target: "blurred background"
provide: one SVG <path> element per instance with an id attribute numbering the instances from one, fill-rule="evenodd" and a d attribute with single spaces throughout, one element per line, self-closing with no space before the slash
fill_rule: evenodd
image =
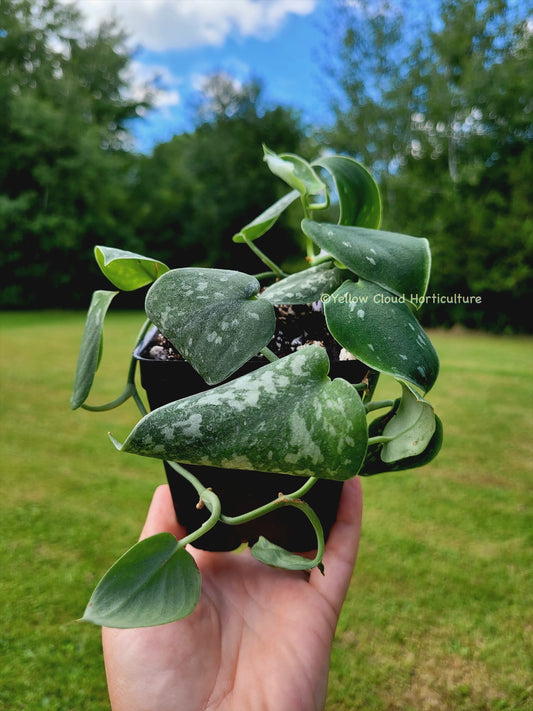
<path id="1" fill-rule="evenodd" d="M 481 296 L 480 305 L 434 305 L 422 315 L 429 324 L 464 326 L 502 332 L 531 331 L 532 260 L 532 94 L 533 75 L 531 3 L 512 0 L 452 0 L 369 2 L 301 0 L 239 1 L 226 7 L 212 0 L 160 2 L 87 0 L 78 6 L 66 1 L 1 0 L 0 9 L 0 233 L 2 241 L 0 308 L 85 307 L 98 276 L 91 257 L 93 244 L 103 244 L 148 254 L 176 266 L 189 265 L 249 267 L 247 250 L 231 245 L 231 235 L 269 204 L 279 190 L 262 161 L 261 142 L 277 152 L 298 152 L 311 159 L 326 151 L 344 152 L 362 161 L 378 179 L 385 199 L 383 228 L 429 238 L 433 255 L 432 293 Z M 290 244 L 290 225 L 281 222 L 271 247 Z"/>
<path id="2" fill-rule="evenodd" d="M 93 245 L 103 244 L 149 255 L 174 267 L 196 265 L 262 271 L 261 263 L 230 237 L 288 189 L 273 179 L 262 159 L 262 142 L 276 152 L 296 152 L 310 160 L 330 151 L 351 155 L 369 168 L 382 188 L 384 229 L 429 238 L 433 260 L 429 295 L 480 297 L 473 303 L 428 303 L 419 314 L 441 356 L 441 374 L 431 399 L 444 423 L 444 448 L 430 467 L 364 480 L 366 512 L 360 558 L 335 642 L 327 711 L 533 710 L 532 524 L 533 332 L 533 7 L 530 0 L 253 0 L 0 0 L 0 322 L 1 474 L 0 707 L 8 709 L 108 709 L 97 628 L 74 624 L 101 573 L 136 539 L 154 487 L 164 479 L 162 468 L 115 454 L 105 432 L 126 432 L 135 420 L 133 409 L 102 415 L 69 411 L 69 398 L 86 307 L 95 288 L 110 288 L 94 264 Z M 121 294 L 112 308 L 97 393 L 103 400 L 115 398 L 115 378 L 125 377 L 143 298 Z M 268 253 L 291 269 L 302 257 L 290 210 L 269 234 Z"/>

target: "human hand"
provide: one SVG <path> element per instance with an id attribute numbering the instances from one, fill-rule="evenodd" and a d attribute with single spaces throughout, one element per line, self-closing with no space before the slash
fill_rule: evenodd
<path id="1" fill-rule="evenodd" d="M 202 574 L 202 593 L 193 614 L 179 621 L 156 627 L 132 629 L 103 629 L 103 649 L 112 711 L 322 711 L 325 703 L 331 650 L 335 629 L 355 563 L 361 528 L 362 496 L 360 481 L 357 477 L 344 483 L 337 519 L 327 541 L 324 559 L 325 577 L 316 567 L 311 573 L 281 570 L 267 566 L 253 558 L 248 549 L 240 553 L 215 553 L 189 548 Z M 176 521 L 169 488 L 161 485 L 155 492 L 141 538 L 167 531 L 180 538 L 186 534 Z"/>

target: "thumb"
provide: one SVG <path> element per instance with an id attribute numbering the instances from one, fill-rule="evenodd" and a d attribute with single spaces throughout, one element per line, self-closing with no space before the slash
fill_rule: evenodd
<path id="1" fill-rule="evenodd" d="M 356 477 L 344 482 L 336 521 L 331 530 L 329 538 L 326 544 L 323 562 L 326 573 L 324 577 L 316 567 L 311 574 L 310 581 L 330 603 L 335 612 L 339 615 L 350 583 L 357 555 L 361 531 L 363 498 L 360 478 Z"/>
<path id="2" fill-rule="evenodd" d="M 140 536 L 140 540 L 159 533 L 166 532 L 170 532 L 178 539 L 182 538 L 186 535 L 186 531 L 177 521 L 170 490 L 168 485 L 160 485 L 155 491 L 151 502 L 145 523 Z"/>

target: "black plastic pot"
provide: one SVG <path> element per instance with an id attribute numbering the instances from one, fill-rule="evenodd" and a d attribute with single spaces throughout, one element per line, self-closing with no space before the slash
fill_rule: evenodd
<path id="1" fill-rule="evenodd" d="M 307 518 L 294 507 L 281 507 L 274 511 L 246 524 L 231 526 L 220 522 L 192 544 L 198 548 L 213 551 L 235 550 L 243 541 L 253 545 L 260 535 L 288 550 L 301 552 L 316 549 L 316 535 Z M 278 497 L 278 493 L 291 493 L 304 484 L 304 478 L 272 473 L 201 466 L 186 464 L 187 468 L 207 487 L 211 487 L 220 498 L 223 514 L 236 516 L 263 505 Z M 185 360 L 154 360 L 140 356 L 151 334 L 134 354 L 140 363 L 141 383 L 146 392 L 151 410 L 176 400 L 211 388 Z M 210 516 L 206 508 L 197 509 L 198 495 L 193 486 L 165 463 L 165 469 L 178 520 L 189 533 L 195 530 Z M 335 520 L 343 482 L 321 480 L 302 498 L 311 505 L 320 519 L 326 538 Z M 340 361 L 331 364 L 330 378 L 341 377 L 353 383 L 360 382 L 368 372 L 368 367 L 358 361 Z M 232 375 L 232 379 L 251 372 L 267 362 L 256 357 Z"/>

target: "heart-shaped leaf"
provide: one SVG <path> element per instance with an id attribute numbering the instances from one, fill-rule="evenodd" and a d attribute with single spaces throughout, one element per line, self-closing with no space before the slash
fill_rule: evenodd
<path id="1" fill-rule="evenodd" d="M 371 368 L 412 384 L 424 392 L 429 391 L 437 378 L 439 367 L 438 356 L 431 342 L 405 301 L 372 283 L 359 278 L 356 283 L 347 280 L 331 295 L 324 308 L 328 328 L 336 340 L 353 355 Z"/>
<path id="2" fill-rule="evenodd" d="M 165 264 L 157 260 L 124 250 L 101 246 L 95 246 L 95 258 L 104 275 L 119 289 L 125 291 L 133 291 L 154 281 L 169 269 Z"/>
<path id="3" fill-rule="evenodd" d="M 359 473 L 360 476 L 372 476 L 380 473 L 405 470 L 424 466 L 433 460 L 441 449 L 443 438 L 443 430 L 442 423 L 439 417 L 435 414 L 435 430 L 424 451 L 419 454 L 390 462 L 384 462 L 381 456 L 383 445 L 370 442 L 364 464 Z M 391 411 L 372 421 L 369 427 L 369 436 L 374 437 L 383 435 L 384 428 L 399 407 L 400 399 L 398 399 Z"/>
<path id="4" fill-rule="evenodd" d="M 308 304 L 318 300 L 325 294 L 329 294 L 337 288 L 342 282 L 342 272 L 334 266 L 332 262 L 327 262 L 289 276 L 268 287 L 259 295 L 274 305 L 285 304 Z"/>
<path id="5" fill-rule="evenodd" d="M 381 452 L 381 457 L 384 462 L 391 462 L 406 458 L 415 456 L 424 452 L 435 431 L 435 416 L 432 406 L 428 402 L 414 394 L 410 388 L 402 383 L 402 396 L 398 410 L 383 430 L 383 436 L 392 438 L 390 442 L 385 443 Z"/>
<path id="6" fill-rule="evenodd" d="M 251 551 L 252 555 L 258 560 L 268 565 L 289 570 L 309 570 L 317 565 L 316 561 L 286 550 L 282 547 L 271 542 L 261 535 L 257 542 L 252 546 Z"/>
<path id="7" fill-rule="evenodd" d="M 273 307 L 269 302 L 255 298 L 260 286 L 255 278 L 236 271 L 216 269 L 183 268 L 169 271 L 153 284 L 146 297 L 146 312 L 151 320 L 171 342 L 181 354 L 209 384 L 217 384 L 228 377 L 264 347 L 272 338 L 275 328 L 275 316 Z"/>
<path id="8" fill-rule="evenodd" d="M 342 480 L 355 476 L 364 459 L 367 443 L 367 429 L 365 409 L 357 392 L 347 381 L 339 378 L 332 381 L 328 378 L 329 362 L 325 349 L 318 346 L 308 346 L 251 373 L 207 391 L 170 403 L 146 415 L 136 426 L 122 445 L 117 445 L 122 451 L 185 463 Z"/>
<path id="9" fill-rule="evenodd" d="M 314 195 L 321 193 L 325 193 L 326 185 L 320 178 L 309 163 L 300 157 L 291 153 L 277 154 L 263 145 L 264 153 L 264 159 L 272 173 L 276 175 L 286 182 L 290 187 L 297 190 L 301 196 Z M 328 202 L 324 201 L 323 203 L 308 206 L 314 208 L 321 208 L 326 206 Z"/>
<path id="10" fill-rule="evenodd" d="M 171 533 L 160 533 L 140 541 L 121 557 L 106 573 L 93 592 L 82 619 L 101 626 L 121 628 L 144 627 L 165 624 L 185 617 L 193 611 L 199 599 L 201 587 L 201 576 L 193 557 L 184 548 L 180 547 Z"/>
<path id="11" fill-rule="evenodd" d="M 89 394 L 101 359 L 103 335 L 103 326 L 106 313 L 112 300 L 118 292 L 112 291 L 98 290 L 93 293 L 86 319 L 84 331 L 80 348 L 71 401 L 72 410 L 76 409 L 84 403 Z"/>
<path id="12" fill-rule="evenodd" d="M 380 193 L 377 183 L 365 167 L 353 159 L 346 156 L 335 155 L 324 157 L 311 163 L 313 167 L 321 167 L 328 171 L 333 178 L 339 202 L 339 225 L 357 225 L 359 226 L 374 229 L 379 228 L 381 221 L 381 200 Z"/>
<path id="13" fill-rule="evenodd" d="M 252 241 L 261 236 L 271 228 L 275 223 L 280 214 L 286 209 L 298 198 L 300 194 L 297 190 L 294 190 L 284 196 L 257 217 L 251 222 L 241 229 L 241 231 L 233 236 L 233 241 L 237 243 L 243 243 L 246 239 Z"/>
<path id="14" fill-rule="evenodd" d="M 423 301 L 419 298 L 426 293 L 430 272 L 431 258 L 428 240 L 424 238 L 364 228 L 321 223 L 305 218 L 302 222 L 302 230 L 310 239 L 357 275 L 382 287 L 419 305 Z"/>

